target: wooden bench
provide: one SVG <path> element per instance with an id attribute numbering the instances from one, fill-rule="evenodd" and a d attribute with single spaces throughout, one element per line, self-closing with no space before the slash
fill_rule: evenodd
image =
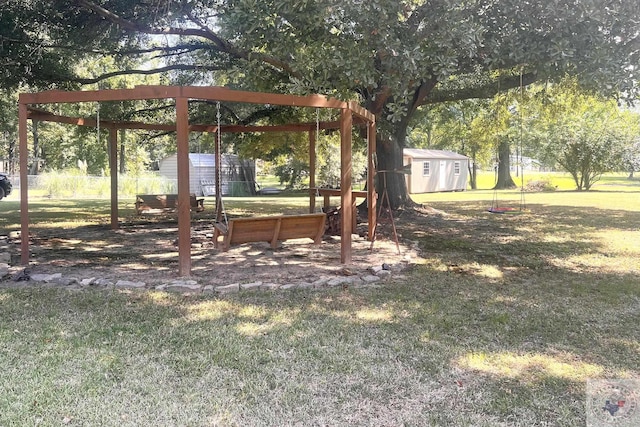
<path id="1" fill-rule="evenodd" d="M 178 194 L 171 194 L 153 195 L 147 194 L 145 195 L 137 195 L 135 205 L 136 213 L 141 214 L 145 212 L 150 212 L 155 210 L 168 211 L 176 211 L 178 204 Z M 199 212 L 204 211 L 204 197 L 198 197 L 194 194 L 190 194 L 190 207 L 192 211 Z"/>
<path id="2" fill-rule="evenodd" d="M 231 245 L 252 242 L 268 242 L 275 250 L 278 241 L 299 238 L 311 238 L 316 245 L 320 243 L 325 230 L 326 215 L 322 213 L 317 214 L 311 214 L 241 218 L 231 219 L 227 228 L 224 224 L 216 223 L 213 237 L 215 246 L 217 249 L 219 236 L 223 236 L 223 250 L 228 250 Z"/>
<path id="3" fill-rule="evenodd" d="M 324 200 L 323 207 L 325 213 L 329 214 L 331 209 L 330 202 L 330 197 L 341 197 L 341 189 L 316 188 L 315 190 L 319 196 L 323 196 Z M 352 225 L 352 230 L 356 230 L 357 226 L 357 215 L 356 198 L 367 198 L 367 191 L 360 191 L 352 190 L 352 210 L 353 214 Z"/>

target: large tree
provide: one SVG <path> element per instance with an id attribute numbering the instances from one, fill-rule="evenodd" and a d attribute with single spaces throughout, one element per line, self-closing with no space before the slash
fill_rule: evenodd
<path id="1" fill-rule="evenodd" d="M 623 170 L 629 167 L 627 155 L 631 152 L 640 132 L 638 115 L 630 111 L 621 109 L 614 101 L 605 99 L 581 90 L 574 81 L 570 80 L 550 87 L 532 87 L 533 91 L 538 90 L 537 96 L 532 96 L 527 109 L 531 112 L 527 127 L 533 128 L 532 141 L 537 147 L 538 154 L 543 162 L 557 164 L 571 175 L 576 185 L 576 190 L 588 190 L 599 180 L 603 173 Z"/>
<path id="2" fill-rule="evenodd" d="M 51 60 L 50 52 L 75 46 L 86 52 L 125 55 L 153 54 L 164 59 L 157 72 L 192 71 L 186 79 L 230 83 L 263 90 L 290 92 L 320 92 L 339 97 L 357 97 L 377 115 L 379 168 L 400 170 L 407 129 L 420 106 L 443 101 L 493 96 L 497 91 L 555 78 L 567 73 L 577 75 L 584 82 L 615 93 L 633 95 L 638 62 L 640 2 L 624 0 L 550 0 L 541 2 L 514 0 L 216 0 L 169 1 L 125 0 L 57 0 L 46 2 L 9 0 L 9 6 L 2 11 L 23 20 L 30 8 L 39 12 L 38 28 L 17 31 L 15 39 L 39 53 L 40 64 Z M 390 199 L 394 207 L 410 201 L 401 174 L 388 179 Z M 50 73 L 59 69 L 57 63 L 41 75 L 52 82 L 93 82 L 109 76 L 77 78 L 65 69 L 57 78 Z M 140 69 L 121 72 L 154 72 Z"/>

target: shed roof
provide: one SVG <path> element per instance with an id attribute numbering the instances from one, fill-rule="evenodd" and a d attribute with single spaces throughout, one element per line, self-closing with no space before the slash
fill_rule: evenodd
<path id="1" fill-rule="evenodd" d="M 192 166 L 197 167 L 206 167 L 215 168 L 215 154 L 203 153 L 189 153 L 189 160 Z M 221 166 L 228 166 L 237 163 L 238 155 L 226 154 L 221 155 Z M 177 154 L 172 154 L 159 161 L 161 162 L 168 161 L 174 164 L 177 160 Z"/>
<path id="2" fill-rule="evenodd" d="M 468 157 L 451 151 L 443 150 L 426 149 L 404 148 L 403 151 L 403 155 L 413 158 L 434 159 L 444 159 L 467 160 Z"/>

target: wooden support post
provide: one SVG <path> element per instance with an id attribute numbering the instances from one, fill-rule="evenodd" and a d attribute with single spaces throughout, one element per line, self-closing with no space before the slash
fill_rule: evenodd
<path id="1" fill-rule="evenodd" d="M 178 191 L 178 236 L 179 258 L 179 276 L 189 276 L 191 272 L 191 229 L 190 202 L 189 198 L 190 194 L 189 159 L 189 143 L 188 145 L 189 132 L 188 99 L 180 96 L 176 101 L 177 155 Z"/>
<path id="2" fill-rule="evenodd" d="M 377 192 L 375 186 L 376 166 L 376 125 L 373 121 L 367 124 L 368 128 L 368 157 L 367 180 L 368 221 L 368 239 L 373 242 L 377 218 Z"/>
<path id="3" fill-rule="evenodd" d="M 27 105 L 21 102 L 19 105 L 19 143 L 20 157 L 19 161 L 20 167 L 20 194 L 21 198 L 20 203 L 21 215 L 21 265 L 28 265 L 29 261 L 29 226 L 28 203 L 28 159 L 29 155 L 28 151 L 27 128 Z"/>
<path id="4" fill-rule="evenodd" d="M 352 202 L 352 123 L 353 119 L 351 110 L 347 108 L 341 109 L 341 125 L 340 129 L 341 139 L 341 206 L 342 213 L 341 218 L 341 263 L 348 264 L 352 261 L 352 247 L 351 243 L 352 225 L 354 212 Z"/>
<path id="5" fill-rule="evenodd" d="M 316 174 L 316 135 L 317 135 L 315 130 L 309 132 L 309 142 L 310 170 L 309 193 L 310 200 L 309 209 L 309 213 L 315 213 L 316 195 L 316 180 L 315 182 Z"/>
<path id="6" fill-rule="evenodd" d="M 114 127 L 109 127 L 109 137 L 108 148 L 111 185 L 111 229 L 115 230 L 119 228 L 118 219 L 119 212 L 118 211 L 118 181 L 117 148 L 118 140 L 117 133 L 118 129 Z"/>

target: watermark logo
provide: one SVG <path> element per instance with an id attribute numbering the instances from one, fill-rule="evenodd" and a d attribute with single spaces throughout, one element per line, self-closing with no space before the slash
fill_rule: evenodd
<path id="1" fill-rule="evenodd" d="M 593 380 L 587 380 L 587 400 L 586 408 L 587 412 L 586 417 L 587 427 L 604 427 L 608 426 L 623 427 L 636 427 L 640 426 L 640 410 L 638 406 L 640 402 L 640 380 L 614 379 L 595 379 Z"/>

